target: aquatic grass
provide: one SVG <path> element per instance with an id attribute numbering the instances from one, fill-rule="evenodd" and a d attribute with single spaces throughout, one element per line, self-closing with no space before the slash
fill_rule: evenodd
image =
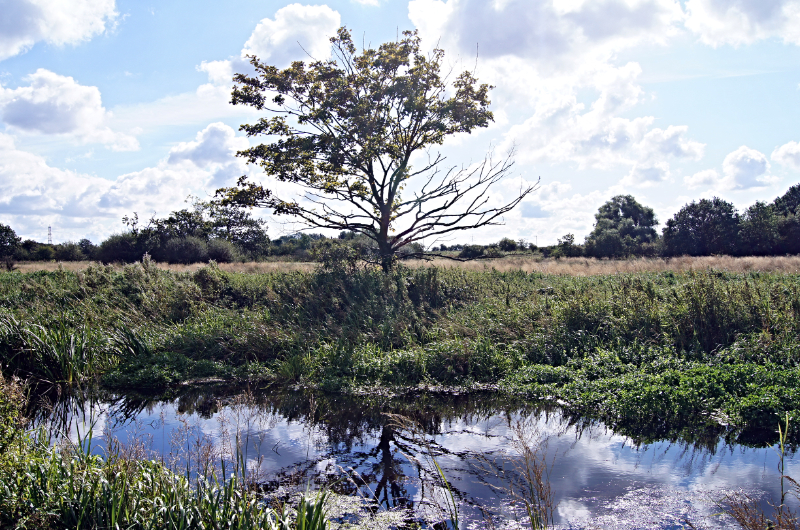
<path id="1" fill-rule="evenodd" d="M 44 442 L 29 438 L 3 459 L 3 465 L 0 469 L 0 525 L 18 528 L 69 528 L 98 530 L 106 528 L 167 529 L 221 529 L 326 530 L 328 525 L 325 515 L 325 492 L 313 499 L 310 495 L 302 497 L 296 511 L 284 505 L 278 510 L 264 503 L 259 494 L 248 487 L 234 474 L 224 480 L 217 480 L 216 476 L 199 477 L 193 482 L 186 477 L 175 473 L 158 461 L 127 459 L 112 453 L 105 458 L 89 453 L 90 442 L 78 447 L 50 447 Z"/>

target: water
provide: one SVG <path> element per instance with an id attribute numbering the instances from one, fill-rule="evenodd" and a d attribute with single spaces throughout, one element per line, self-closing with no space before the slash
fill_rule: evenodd
<path id="1" fill-rule="evenodd" d="M 129 452 L 163 460 L 178 470 L 191 473 L 225 459 L 229 470 L 239 454 L 247 463 L 248 475 L 268 495 L 284 496 L 312 485 L 326 484 L 336 492 L 375 500 L 385 510 L 407 510 L 411 517 L 431 521 L 447 519 L 450 495 L 438 476 L 431 454 L 442 469 L 467 527 L 485 527 L 488 516 L 498 528 L 515 525 L 525 517 L 509 492 L 524 465 L 519 441 L 524 438 L 548 468 L 556 522 L 561 528 L 680 529 L 686 519 L 705 528 L 731 527 L 713 501 L 738 488 L 761 497 L 765 509 L 769 499 L 780 499 L 779 455 L 774 447 L 753 448 L 704 437 L 702 443 L 663 440 L 641 445 L 599 423 L 569 416 L 550 405 L 520 402 L 491 395 L 412 394 L 403 396 L 335 397 L 298 391 L 191 389 L 176 396 L 155 398 L 92 393 L 59 402 L 44 423 L 76 442 L 92 429 L 93 451 L 103 453 L 115 439 Z M 787 455 L 786 474 L 800 477 L 800 462 Z"/>

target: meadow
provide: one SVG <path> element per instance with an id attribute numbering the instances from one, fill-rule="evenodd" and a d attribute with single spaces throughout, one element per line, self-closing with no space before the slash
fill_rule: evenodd
<path id="1" fill-rule="evenodd" d="M 703 258 L 617 262 L 577 259 L 535 261 L 511 258 L 498 262 L 402 264 L 389 274 L 364 266 L 343 264 L 330 268 L 289 263 L 206 265 L 179 270 L 148 261 L 119 267 L 96 264 L 0 274 L 0 361 L 4 375 L 22 377 L 31 388 L 99 384 L 115 391 L 165 394 L 189 385 L 253 383 L 312 388 L 329 393 L 366 394 L 424 389 L 486 390 L 530 400 L 557 403 L 566 413 L 601 421 L 639 443 L 667 439 L 713 447 L 722 436 L 727 442 L 761 447 L 775 443 L 778 418 L 800 418 L 800 258 Z M 196 495 L 225 495 L 225 485 L 189 489 L 167 471 L 131 467 L 132 487 L 150 487 L 142 480 L 164 480 L 167 495 L 198 503 Z M 65 476 L 64 468 L 93 469 L 101 489 L 111 476 L 95 470 L 107 465 L 78 453 L 36 468 Z M 253 513 L 264 521 L 276 521 L 274 512 Z M 41 447 L 36 458 L 59 459 Z M 786 441 L 792 447 L 800 440 L 794 430 Z M 31 463 L 24 458 L 15 464 L 20 470 Z"/>
<path id="2" fill-rule="evenodd" d="M 471 270 L 476 265 L 399 267 L 388 275 L 370 268 L 295 270 L 272 272 L 230 272 L 212 264 L 187 272 L 176 272 L 148 262 L 118 267 L 90 264 L 81 269 L 0 274 L 0 353 L 5 372 L 52 384 L 95 381 L 114 389 L 156 390 L 189 383 L 262 381 L 309 386 L 335 392 L 362 392 L 372 388 L 436 387 L 491 388 L 539 399 L 556 400 L 573 412 L 587 413 L 637 437 L 700 436 L 708 432 L 750 433 L 772 428 L 776 415 L 800 410 L 800 344 L 800 276 L 784 272 L 796 265 L 796 258 L 720 258 L 716 265 L 728 264 L 728 269 L 704 268 L 712 258 L 673 260 L 686 271 L 660 270 L 662 259 L 619 263 L 570 260 L 535 265 L 580 272 L 557 274 L 511 268 Z M 650 267 L 655 271 L 603 273 L 605 267 Z"/>

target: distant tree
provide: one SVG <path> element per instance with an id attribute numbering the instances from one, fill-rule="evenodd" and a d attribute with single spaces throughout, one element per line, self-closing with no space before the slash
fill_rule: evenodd
<path id="1" fill-rule="evenodd" d="M 575 244 L 575 236 L 571 232 L 560 238 L 559 238 L 556 246 L 550 253 L 550 257 L 556 258 L 567 257 L 578 257 L 583 254 L 583 250 L 581 246 Z"/>
<path id="2" fill-rule="evenodd" d="M 311 227 L 359 232 L 374 241 L 378 260 L 387 271 L 403 247 L 457 231 L 500 223 L 502 217 L 534 190 L 533 186 L 523 187 L 509 203 L 497 205 L 489 201 L 489 189 L 509 172 L 512 162 L 509 156 L 498 162 L 487 156 L 483 162 L 466 168 L 440 169 L 445 159 L 436 153 L 415 168 L 409 163 L 416 153 L 444 142 L 447 137 L 485 127 L 494 119 L 488 107 L 490 85 L 479 84 L 470 71 L 461 72 L 451 83 L 440 75 L 444 52 L 438 49 L 429 54 L 422 53 L 420 39 L 415 32 L 404 32 L 401 39 L 358 52 L 349 31 L 342 27 L 331 40 L 336 59 L 307 64 L 297 61 L 283 71 L 251 57 L 254 75 L 237 74 L 231 102 L 273 112 L 273 116 L 241 127 L 250 136 L 264 135 L 274 140 L 238 153 L 280 181 L 298 184 L 304 191 L 303 201 L 282 197 L 242 176 L 237 187 L 218 190 L 223 203 L 268 207 L 277 215 L 294 215 Z"/>
<path id="3" fill-rule="evenodd" d="M 15 253 L 19 247 L 21 239 L 11 227 L 0 223 L 0 259 L 10 259 L 14 257 Z"/>
<path id="4" fill-rule="evenodd" d="M 800 213 L 800 184 L 793 185 L 784 195 L 775 199 L 773 203 L 773 207 L 776 214 L 784 216 L 791 215 L 795 215 Z"/>
<path id="5" fill-rule="evenodd" d="M 98 247 L 92 243 L 89 239 L 83 238 L 77 243 L 80 249 L 86 259 L 95 259 Z"/>
<path id="6" fill-rule="evenodd" d="M 118 234 L 113 234 L 100 244 L 97 254 L 99 260 L 105 263 L 133 263 L 141 260 L 143 256 L 148 250 L 139 236 L 138 232 L 132 231 Z"/>
<path id="7" fill-rule="evenodd" d="M 498 244 L 499 249 L 505 252 L 511 252 L 517 250 L 518 246 L 516 241 L 507 237 L 500 240 Z"/>
<path id="8" fill-rule="evenodd" d="M 791 187 L 783 196 L 776 198 L 772 205 L 777 219 L 779 238 L 778 251 L 782 253 L 795 254 L 800 254 L 800 183 Z"/>
<path id="9" fill-rule="evenodd" d="M 78 243 L 70 241 L 55 246 L 55 259 L 62 261 L 80 261 L 86 258 L 85 257 Z"/>
<path id="10" fill-rule="evenodd" d="M 774 206 L 758 201 L 745 211 L 741 218 L 740 227 L 740 246 L 739 253 L 747 255 L 770 255 L 776 252 L 780 240 L 779 225 L 779 219 L 774 210 Z"/>
<path id="11" fill-rule="evenodd" d="M 617 195 L 601 206 L 595 215 L 596 221 L 594 229 L 586 238 L 584 250 L 586 255 L 597 257 L 608 257 L 618 258 L 642 253 L 644 246 L 653 242 L 657 239 L 658 235 L 654 227 L 658 224 L 653 209 L 639 204 L 632 195 Z"/>
<path id="12" fill-rule="evenodd" d="M 731 203 L 715 197 L 711 200 L 705 199 L 685 205 L 674 217 L 667 221 L 663 234 L 664 254 L 669 255 L 690 255 L 694 256 L 718 254 L 734 254 L 737 250 L 740 218 L 735 208 Z"/>

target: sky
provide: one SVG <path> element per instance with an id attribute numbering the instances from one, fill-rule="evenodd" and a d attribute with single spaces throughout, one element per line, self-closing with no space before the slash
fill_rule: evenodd
<path id="1" fill-rule="evenodd" d="M 189 196 L 209 199 L 218 187 L 233 185 L 242 174 L 286 193 L 295 193 L 235 156 L 236 151 L 266 140 L 246 137 L 238 127 L 266 115 L 251 108 L 229 105 L 233 73 L 247 71 L 246 54 L 254 54 L 266 63 L 285 68 L 293 60 L 327 59 L 330 55 L 329 37 L 345 25 L 361 45 L 376 47 L 406 30 L 418 30 L 425 49 L 443 48 L 446 68 L 474 71 L 480 81 L 490 83 L 494 122 L 487 128 L 451 137 L 440 147 L 448 165 L 467 166 L 514 149 L 515 164 L 506 179 L 492 188 L 491 205 L 511 200 L 523 185 L 540 180 L 539 188 L 503 218 L 503 227 L 487 227 L 455 236 L 450 242 L 490 243 L 506 236 L 546 245 L 571 232 L 579 242 L 591 231 L 598 207 L 616 194 L 630 194 L 655 210 L 661 225 L 689 201 L 718 196 L 743 209 L 759 200 L 770 201 L 800 181 L 800 0 L 343 0 L 309 4 L 261 0 L 159 0 L 0 0 L 0 222 L 11 226 L 22 237 L 46 242 L 49 225 L 56 243 L 87 238 L 96 243 L 125 228 L 120 219 L 135 212 L 144 220 L 186 207 Z M 301 229 L 300 224 L 257 210 L 267 221 L 271 238 Z"/>

